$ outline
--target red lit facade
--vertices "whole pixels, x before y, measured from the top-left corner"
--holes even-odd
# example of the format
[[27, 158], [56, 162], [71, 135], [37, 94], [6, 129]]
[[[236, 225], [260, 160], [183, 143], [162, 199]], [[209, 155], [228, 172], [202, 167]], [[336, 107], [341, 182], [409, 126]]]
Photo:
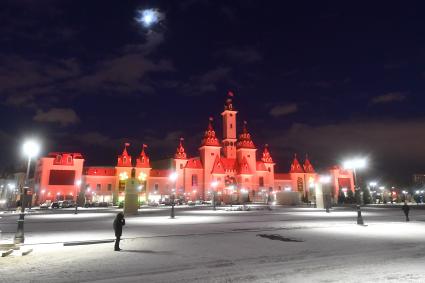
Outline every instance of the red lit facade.
[[[71, 198], [80, 190], [85, 194], [86, 199], [93, 201], [115, 202], [123, 198], [126, 182], [134, 168], [139, 182], [140, 196], [142, 200], [157, 201], [168, 198], [174, 193], [176, 197], [188, 200], [211, 199], [214, 191], [219, 200], [227, 202], [235, 197], [244, 197], [253, 201], [258, 200], [264, 200], [264, 195], [281, 191], [296, 191], [302, 195], [311, 197], [319, 178], [307, 155], [301, 163], [296, 154], [291, 162], [290, 171], [286, 173], [275, 173], [275, 165], [268, 145], [258, 148], [253, 141], [247, 122], [243, 123], [242, 132], [237, 133], [237, 112], [233, 106], [232, 96], [230, 94], [225, 103], [224, 110], [221, 114], [223, 131], [221, 139], [217, 136], [213, 119], [209, 118], [204, 134], [199, 147], [199, 156], [189, 157], [184, 149], [184, 140], [180, 139], [173, 157], [167, 169], [152, 168], [149, 157], [146, 151], [146, 145], [142, 146], [140, 153], [134, 160], [127, 150], [129, 144], [125, 144], [123, 151], [117, 158], [116, 167], [83, 167], [84, 160], [79, 153], [52, 153], [39, 160], [36, 174], [37, 192], [41, 200], [58, 197]], [[327, 173], [331, 176], [332, 184], [332, 194], [335, 200], [341, 189], [354, 190], [353, 172], [333, 166]], [[177, 178], [174, 182], [169, 178], [172, 172], [177, 172]], [[75, 171], [74, 175], [68, 171]], [[66, 172], [61, 174], [61, 170]]]

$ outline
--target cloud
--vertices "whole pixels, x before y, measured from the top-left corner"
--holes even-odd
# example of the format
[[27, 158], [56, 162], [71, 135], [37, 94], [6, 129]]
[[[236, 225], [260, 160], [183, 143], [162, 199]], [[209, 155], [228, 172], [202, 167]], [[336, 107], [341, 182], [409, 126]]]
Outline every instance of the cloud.
[[388, 103], [397, 102], [405, 100], [406, 96], [406, 93], [400, 92], [390, 92], [383, 95], [378, 96], [373, 98], [371, 101], [372, 104], [381, 104]]
[[73, 109], [65, 108], [51, 108], [51, 109], [45, 112], [41, 110], [38, 110], [36, 114], [33, 118], [34, 121], [40, 122], [55, 123], [59, 123], [63, 126], [65, 126], [71, 124], [75, 124], [79, 122], [80, 120], [79, 118]]
[[40, 56], [25, 57], [17, 54], [0, 55], [0, 84], [2, 88], [0, 99], [9, 105], [31, 107], [44, 107], [53, 105], [58, 96], [66, 96], [71, 100], [74, 96], [91, 94], [106, 93], [110, 95], [136, 93], [155, 93], [155, 85], [149, 78], [149, 74], [175, 71], [174, 65], [170, 60], [164, 59], [155, 60], [151, 58], [155, 50], [164, 40], [163, 33], [149, 32], [146, 36], [146, 41], [142, 44], [132, 44], [124, 46], [117, 52], [108, 54], [94, 63], [91, 68], [84, 68], [81, 62], [74, 58], [59, 58]]
[[[372, 121], [366, 120], [364, 121], [349, 121], [331, 124], [314, 126], [306, 124], [293, 124], [289, 130], [283, 135], [279, 132], [272, 133], [274, 142], [278, 147], [293, 147], [289, 150], [301, 150], [305, 152], [314, 153], [314, 156], [329, 163], [333, 160], [338, 161], [350, 154], [367, 154], [372, 156], [376, 163], [384, 162], [384, 160], [397, 160], [398, 162], [394, 164], [380, 165], [386, 169], [396, 168], [406, 170], [406, 168], [412, 164], [421, 164], [425, 157], [425, 152], [422, 147], [425, 143], [425, 120], [409, 120], [405, 121], [385, 120], [380, 120]], [[413, 154], [406, 154], [409, 152]]]
[[217, 92], [219, 83], [226, 83], [227, 85], [234, 86], [238, 84], [235, 81], [231, 79], [231, 75], [232, 69], [229, 67], [219, 66], [200, 75], [192, 76], [187, 83], [184, 83], [182, 87], [184, 93], [191, 95], [200, 95], [208, 93]]
[[291, 103], [293, 104], [279, 105], [275, 106], [271, 109], [269, 113], [273, 116], [276, 117], [287, 115], [294, 113], [298, 111], [298, 105], [295, 103]]

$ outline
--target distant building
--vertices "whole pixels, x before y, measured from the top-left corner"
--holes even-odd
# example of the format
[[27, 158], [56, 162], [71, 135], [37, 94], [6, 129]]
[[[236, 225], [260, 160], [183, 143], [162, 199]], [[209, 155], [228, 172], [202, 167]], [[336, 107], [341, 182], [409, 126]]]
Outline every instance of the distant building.
[[425, 186], [425, 174], [414, 174], [413, 177], [413, 184], [416, 186]]
[[[267, 143], [262, 149], [260, 154], [256, 153], [258, 149], [253, 141], [246, 122], [244, 121], [242, 131], [237, 136], [236, 117], [238, 112], [233, 107], [232, 95], [230, 94], [225, 103], [224, 110], [221, 114], [222, 118], [223, 131], [221, 140], [217, 137], [214, 127], [212, 118], [210, 118], [199, 148], [199, 156], [188, 157], [181, 137], [173, 158], [169, 161], [167, 169], [152, 168], [150, 159], [146, 152], [146, 145], [142, 146], [141, 154], [134, 161], [127, 151], [129, 144], [125, 144], [122, 154], [118, 156], [116, 167], [83, 167], [84, 159], [80, 153], [51, 153], [46, 157], [41, 158], [38, 163], [35, 177], [36, 191], [40, 201], [62, 199], [75, 199], [77, 194], [82, 192], [87, 200], [99, 202], [116, 202], [124, 199], [125, 184], [131, 174], [131, 170], [135, 168], [136, 176], [139, 180], [140, 200], [155, 201], [169, 199], [173, 194], [178, 198], [189, 200], [204, 200], [211, 199], [214, 193], [219, 201], [227, 202], [238, 200], [262, 201], [272, 195], [282, 191], [294, 191], [309, 199], [314, 198], [314, 188], [320, 179], [307, 155], [301, 165], [298, 158], [295, 154], [289, 172], [285, 173], [275, 172], [275, 164]], [[351, 171], [334, 166], [327, 173], [331, 176], [332, 186], [332, 197], [336, 201], [339, 194], [354, 190], [353, 175]], [[178, 173], [175, 181], [169, 178], [173, 172]]]

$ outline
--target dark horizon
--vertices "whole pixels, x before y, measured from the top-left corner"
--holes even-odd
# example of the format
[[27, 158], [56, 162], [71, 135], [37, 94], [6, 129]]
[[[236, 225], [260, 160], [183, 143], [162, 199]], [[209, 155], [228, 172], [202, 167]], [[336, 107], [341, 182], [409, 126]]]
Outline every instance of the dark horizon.
[[[0, 166], [2, 170], [25, 163], [20, 153], [21, 139], [33, 135], [40, 138], [44, 154], [53, 151], [81, 152], [89, 165], [114, 166], [125, 141], [131, 143], [129, 150], [133, 156], [139, 155], [142, 144], [148, 144], [148, 153], [153, 161], [172, 157], [180, 137], [184, 137], [186, 152], [192, 157], [198, 155], [197, 149], [210, 116], [214, 117], [216, 134], [222, 138], [220, 114], [229, 89], [235, 93], [234, 106], [238, 112], [238, 130], [245, 119], [259, 153], [266, 142], [269, 146], [279, 172], [287, 172], [295, 152], [302, 161], [306, 152], [317, 170], [341, 163], [345, 157], [366, 156], [370, 161], [369, 168], [360, 174], [364, 180], [382, 180], [386, 183], [405, 186], [411, 183], [412, 174], [424, 172], [425, 115], [422, 109], [425, 77], [425, 47], [423, 5], [420, 1], [363, 5], [329, 1], [320, 3], [265, 3], [258, 1], [187, 1], [175, 2], [159, 1], [37, 1], [4, 1], [0, 14], [1, 23], [0, 88], [2, 126], [0, 130]], [[147, 29], [135, 21], [138, 9], [155, 8], [161, 17], [161, 22]]]

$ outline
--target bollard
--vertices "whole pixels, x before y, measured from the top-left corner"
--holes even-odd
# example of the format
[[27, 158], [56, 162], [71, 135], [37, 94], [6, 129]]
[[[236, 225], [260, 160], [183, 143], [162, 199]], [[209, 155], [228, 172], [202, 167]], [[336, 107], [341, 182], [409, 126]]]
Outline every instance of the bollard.
[[171, 214], [170, 218], [173, 219], [175, 218], [174, 205], [174, 201], [171, 205]]
[[363, 219], [361, 213], [360, 205], [357, 205], [357, 224], [360, 225], [364, 225]]

